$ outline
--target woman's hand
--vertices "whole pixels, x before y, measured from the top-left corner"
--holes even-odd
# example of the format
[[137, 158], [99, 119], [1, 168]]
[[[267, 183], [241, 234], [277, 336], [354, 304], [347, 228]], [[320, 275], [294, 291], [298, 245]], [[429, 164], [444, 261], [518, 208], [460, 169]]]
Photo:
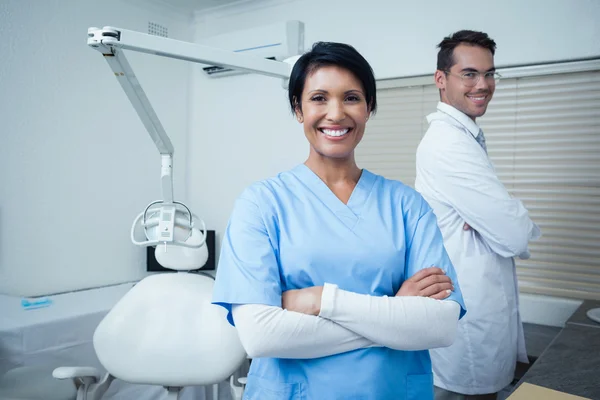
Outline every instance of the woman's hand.
[[445, 274], [443, 270], [437, 267], [432, 267], [421, 270], [405, 281], [404, 281], [396, 295], [397, 296], [416, 296], [429, 297], [440, 300], [447, 298], [451, 293], [454, 288], [451, 279], [447, 276]]
[[318, 316], [320, 312], [321, 302], [321, 298], [323, 287], [321, 286], [315, 286], [311, 287], [285, 291], [282, 295], [282, 308], [288, 310], [310, 315]]

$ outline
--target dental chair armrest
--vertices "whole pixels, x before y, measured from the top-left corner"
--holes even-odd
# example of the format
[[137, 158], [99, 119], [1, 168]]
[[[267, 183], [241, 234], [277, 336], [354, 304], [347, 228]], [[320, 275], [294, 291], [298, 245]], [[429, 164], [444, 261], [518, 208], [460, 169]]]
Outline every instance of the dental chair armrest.
[[90, 383], [94, 383], [98, 382], [102, 379], [102, 375], [98, 369], [91, 367], [59, 367], [53, 370], [53, 377], [59, 379], [77, 379], [92, 378]]

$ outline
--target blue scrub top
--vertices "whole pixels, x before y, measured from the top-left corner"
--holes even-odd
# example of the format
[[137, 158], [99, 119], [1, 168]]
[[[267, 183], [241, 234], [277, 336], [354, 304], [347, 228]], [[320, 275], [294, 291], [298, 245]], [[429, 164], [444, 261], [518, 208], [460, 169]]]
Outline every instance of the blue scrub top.
[[[261, 304], [281, 307], [282, 291], [332, 283], [344, 290], [375, 296], [394, 296], [404, 281], [421, 269], [433, 266], [441, 267], [452, 280], [455, 288], [448, 300], [460, 303], [462, 318], [465, 308], [456, 274], [443, 245], [443, 240], [431, 208], [416, 191], [400, 182], [387, 179], [364, 170], [347, 204], [342, 203], [318, 176], [303, 164], [272, 179], [256, 183], [245, 190], [236, 202], [223, 239], [212, 302], [228, 309], [228, 321], [234, 325], [230, 307], [235, 304]], [[372, 347], [315, 359], [258, 358], [252, 361], [243, 400], [388, 400], [433, 400], [433, 381], [429, 351], [398, 351], [383, 347]]]

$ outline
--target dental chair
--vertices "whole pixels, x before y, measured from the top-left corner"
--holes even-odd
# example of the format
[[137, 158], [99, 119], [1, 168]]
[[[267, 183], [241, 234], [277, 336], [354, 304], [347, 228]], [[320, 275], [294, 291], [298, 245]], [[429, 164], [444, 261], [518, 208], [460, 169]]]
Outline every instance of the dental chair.
[[[103, 319], [94, 332], [93, 343], [98, 360], [109, 373], [102, 375], [92, 367], [61, 367], [54, 370], [53, 376], [58, 379], [72, 380], [77, 388], [77, 400], [100, 400], [114, 379], [136, 384], [164, 386], [169, 400], [178, 399], [182, 389], [187, 386], [213, 385], [228, 380], [241, 366], [246, 359], [246, 354], [239, 340], [236, 330], [227, 322], [225, 309], [211, 303], [214, 280], [211, 276], [190, 271], [200, 269], [208, 259], [205, 224], [182, 203], [170, 200], [153, 201], [134, 221], [131, 230], [131, 241], [138, 246], [155, 246], [155, 258], [164, 267], [178, 272], [157, 274], [142, 279], [122, 297]], [[170, 182], [170, 164], [167, 156], [167, 164], [163, 163], [163, 182]], [[244, 389], [236, 384], [232, 389], [233, 400], [240, 400]]]
[[[169, 400], [178, 399], [181, 390], [186, 386], [213, 385], [226, 380], [238, 370], [247, 357], [235, 330], [227, 323], [224, 309], [211, 304], [213, 278], [202, 275], [186, 272], [156, 274], [146, 278], [133, 287], [113, 308], [101, 322], [94, 333], [93, 342], [96, 353], [100, 362], [109, 373], [102, 375], [93, 368], [77, 367], [61, 367], [54, 370], [54, 378], [73, 380], [78, 386], [77, 400], [100, 400], [115, 378], [130, 383], [164, 386]], [[234, 400], [241, 400], [242, 389], [232, 392]]]

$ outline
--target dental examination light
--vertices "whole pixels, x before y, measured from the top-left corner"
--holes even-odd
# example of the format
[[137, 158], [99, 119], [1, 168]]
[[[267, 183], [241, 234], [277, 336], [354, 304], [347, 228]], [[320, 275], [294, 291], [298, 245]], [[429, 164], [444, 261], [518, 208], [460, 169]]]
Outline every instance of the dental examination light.
[[115, 378], [131, 383], [163, 386], [167, 391], [167, 399], [176, 400], [184, 386], [213, 385], [213, 399], [218, 399], [217, 384], [229, 379], [233, 398], [240, 399], [244, 388], [234, 383], [233, 376], [247, 358], [235, 329], [227, 322], [225, 309], [211, 303], [214, 280], [208, 276], [187, 272], [203, 267], [208, 256], [205, 223], [184, 204], [173, 199], [173, 146], [123, 52], [127, 50], [278, 78], [287, 81], [294, 63], [303, 51], [303, 24], [298, 21], [288, 21], [288, 32], [296, 32], [295, 46], [286, 46], [288, 60], [278, 61], [113, 27], [89, 28], [87, 44], [102, 54], [160, 153], [162, 199], [149, 203], [134, 220], [131, 230], [131, 241], [138, 246], [156, 246], [156, 259], [163, 267], [181, 272], [151, 275], [141, 280], [117, 303], [100, 323], [94, 333], [93, 344], [98, 359], [108, 373], [103, 376], [91, 367], [59, 367], [52, 374], [59, 379], [74, 379], [78, 384], [78, 400], [99, 400]]

